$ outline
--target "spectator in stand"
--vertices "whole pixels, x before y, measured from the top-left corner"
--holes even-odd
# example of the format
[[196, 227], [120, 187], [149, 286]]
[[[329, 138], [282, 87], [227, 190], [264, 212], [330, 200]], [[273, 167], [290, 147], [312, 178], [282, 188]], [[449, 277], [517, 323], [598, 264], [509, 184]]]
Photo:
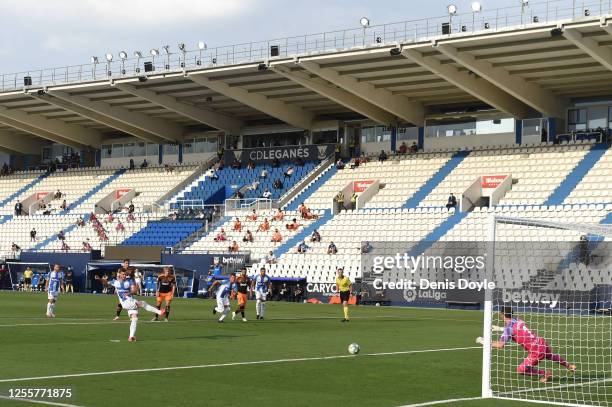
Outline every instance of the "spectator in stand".
[[130, 158], [129, 163], [129, 170], [134, 170], [135, 168], [135, 164], [133, 158]]
[[112, 212], [108, 214], [106, 221], [106, 223], [111, 223], [111, 225], [114, 221], [114, 216]]
[[408, 149], [408, 148], [405, 142], [402, 142], [402, 143], [399, 148], [399, 153], [402, 154], [402, 155], [407, 153]]
[[282, 240], [282, 236], [279, 230], [276, 228], [272, 235], [271, 242], [276, 243], [280, 243]]
[[418, 146], [416, 142], [413, 142], [413, 143], [410, 148], [410, 152], [413, 153], [417, 153], [418, 151]]
[[57, 236], [58, 240], [63, 241], [65, 240], [65, 234], [63, 230], [61, 231], [57, 234]]
[[135, 210], [135, 206], [134, 206], [133, 202], [130, 202], [129, 206], [128, 207], [128, 213], [133, 214]]
[[60, 199], [62, 198], [62, 194], [60, 190], [59, 189], [55, 192], [54, 197], [54, 199]]
[[214, 168], [210, 168], [206, 173], [207, 174], [204, 174], [212, 180], [218, 180], [219, 178], [219, 177], [215, 169]]
[[234, 196], [236, 200], [237, 199], [242, 199], [244, 198], [244, 194], [240, 191], [242, 190], [237, 190]]
[[252, 221], [256, 221], [258, 218], [257, 212], [254, 208], [251, 213], [247, 217], [248, 220]]
[[273, 187], [276, 189], [282, 189], [284, 186], [281, 180], [277, 178], [274, 182]]
[[279, 162], [278, 158], [274, 158], [273, 163], [272, 161], [272, 166], [273, 168], [277, 168], [280, 167], [280, 160]]
[[266, 264], [275, 264], [277, 260], [273, 253], [273, 251], [269, 251], [269, 252], [263, 259]]
[[36, 231], [34, 227], [30, 232], [30, 241], [32, 241], [33, 242], [37, 240], [36, 237], [37, 232]]
[[341, 212], [344, 208], [345, 210], [344, 201], [344, 193], [341, 191], [340, 190], [336, 196], [335, 196], [334, 200], [337, 210], [337, 212]]
[[240, 169], [241, 167], [241, 161], [236, 158], [235, 158], [232, 163], [231, 168], [236, 169]]
[[262, 194], [262, 198], [267, 199], [271, 199], [272, 195], [272, 194], [268, 188], [265, 188], [263, 193]]
[[245, 235], [242, 240], [246, 243], [252, 243], [254, 242], [254, 238], [250, 230], [247, 230]]
[[311, 249], [310, 248], [306, 243], [307, 242], [303, 241], [296, 247], [296, 253], [298, 253], [302, 254], [307, 252]]
[[221, 228], [219, 232], [217, 234], [214, 240], [219, 242], [228, 240], [227, 239], [227, 235], [223, 228]]
[[242, 225], [238, 217], [237, 219], [237, 216], [234, 222], [232, 230], [234, 231], [241, 232], [242, 228]]
[[388, 158], [388, 157], [385, 151], [383, 150], [382, 149], [378, 157], [379, 161], [382, 162], [386, 161]]
[[254, 170], [256, 166], [254, 161], [250, 159], [247, 163], [247, 169], [252, 170]]
[[259, 226], [257, 231], [266, 232], [270, 230], [270, 224], [267, 218], [264, 218], [264, 220]]
[[449, 209], [454, 208], [456, 209], [457, 205], [457, 200], [453, 193], [451, 192], [448, 198], [446, 206], [447, 210], [451, 210]]
[[279, 208], [275, 214], [273, 218], [276, 221], [283, 221], [284, 219], [284, 212]]
[[285, 172], [284, 173], [285, 178], [289, 178], [292, 177], [295, 171], [293, 166], [289, 166]]
[[62, 243], [61, 250], [65, 252], [66, 252], [70, 251], [70, 247], [68, 245], [65, 241], [62, 241]]
[[372, 246], [371, 245], [368, 241], [364, 241], [361, 246], [360, 248], [360, 252], [363, 254], [367, 254], [368, 253], [372, 250]]
[[310, 240], [312, 243], [317, 242], [321, 242], [321, 238], [320, 234], [317, 229], [315, 229], [312, 234]]
[[146, 159], [147, 158], [145, 158], [142, 163], [141, 165], [141, 169], [142, 167], [143, 169], [148, 167], [148, 163]]
[[353, 192], [353, 193], [350, 199], [350, 209], [354, 210], [356, 209], [358, 196], [356, 192]]
[[345, 164], [340, 157], [335, 164], [337, 169], [339, 170], [343, 170], [345, 168]]
[[165, 164], [165, 171], [168, 173], [173, 173], [174, 169], [174, 167], [173, 166], [169, 164]]
[[121, 233], [125, 233], [125, 228], [122, 222], [120, 221], [118, 221], [118, 223], [116, 227], [116, 232]]
[[330, 243], [327, 250], [327, 254], [332, 255], [333, 255], [337, 254], [338, 250], [336, 246], [333, 242], [330, 242]]
[[128, 223], [131, 223], [136, 221], [135, 215], [132, 213], [128, 213], [127, 220]]
[[267, 178], [269, 174], [268, 170], [265, 167], [261, 172], [259, 178], [262, 179], [262, 180]]
[[23, 209], [23, 205], [22, 203], [18, 201], [15, 205], [14, 209], [15, 213], [15, 216], [22, 216]]
[[230, 246], [228, 247], [228, 251], [232, 253], [236, 253], [239, 252], [239, 247], [236, 241], [234, 240]]
[[67, 208], [67, 203], [65, 199], [62, 201], [62, 205], [61, 203], [60, 207], [62, 210], [66, 210]]
[[294, 232], [298, 230], [301, 225], [297, 223], [297, 219], [295, 218], [294, 218], [291, 223], [286, 224], [286, 229]]
[[82, 251], [85, 252], [91, 252], [92, 250], [92, 246], [91, 246], [89, 238], [86, 239], [86, 240], [82, 242]]

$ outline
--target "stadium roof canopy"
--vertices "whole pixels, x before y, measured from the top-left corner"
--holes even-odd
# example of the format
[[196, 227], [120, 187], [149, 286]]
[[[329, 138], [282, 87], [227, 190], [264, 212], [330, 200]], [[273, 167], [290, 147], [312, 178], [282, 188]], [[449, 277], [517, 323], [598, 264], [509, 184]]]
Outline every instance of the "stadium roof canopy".
[[[0, 76], [0, 148], [23, 153], [39, 152], [42, 139], [50, 140], [81, 149], [98, 148], [107, 140], [128, 135], [153, 143], [177, 143], [193, 132], [218, 131], [237, 135], [246, 126], [283, 123], [302, 129], [313, 129], [322, 121], [366, 118], [385, 125], [401, 123], [423, 125], [425, 118], [489, 107], [519, 118], [543, 116], [564, 118], [572, 99], [612, 96], [612, 17], [583, 16], [610, 13], [600, 8], [602, 1], [594, 1], [592, 10], [563, 9], [557, 5], [568, 1], [554, 0], [544, 3], [531, 4], [528, 12], [507, 9], [503, 17], [483, 13], [452, 17], [450, 34], [442, 34], [443, 24], [449, 22], [449, 17], [399, 23], [210, 49], [204, 46], [199, 50], [145, 58], [129, 59]], [[155, 70], [145, 71], [144, 62], [150, 62]], [[23, 86], [25, 76], [31, 78], [32, 85]]]

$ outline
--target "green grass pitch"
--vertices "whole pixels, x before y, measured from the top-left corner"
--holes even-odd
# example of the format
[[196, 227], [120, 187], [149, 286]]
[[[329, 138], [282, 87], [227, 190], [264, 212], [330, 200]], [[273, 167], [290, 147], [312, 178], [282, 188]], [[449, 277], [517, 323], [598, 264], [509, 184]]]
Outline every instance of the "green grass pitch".
[[[71, 388], [74, 397], [49, 401], [77, 406], [261, 406], [311, 406], [340, 405], [393, 407], [438, 400], [474, 397], [480, 396], [482, 352], [473, 340], [483, 332], [481, 312], [377, 307], [351, 307], [351, 323], [342, 324], [340, 306], [268, 302], [265, 321], [254, 320], [254, 301], [249, 302], [246, 323], [229, 319], [221, 325], [211, 313], [213, 301], [175, 299], [170, 323], [150, 322], [151, 314], [141, 311], [136, 343], [127, 343], [129, 322], [125, 310], [120, 321], [112, 322], [116, 297], [109, 295], [62, 295], [59, 299], [54, 320], [45, 319], [45, 294], [0, 292], [0, 364], [0, 395], [7, 396], [10, 388]], [[518, 406], [531, 404], [497, 400], [473, 400], [440, 405], [465, 406]], [[359, 356], [348, 356], [347, 347], [352, 341], [362, 346]], [[41, 405], [2, 398], [0, 406]], [[57, 375], [74, 375], [69, 377], [39, 379]], [[100, 372], [141, 371], [104, 374]], [[151, 305], [154, 298], [145, 298]]]

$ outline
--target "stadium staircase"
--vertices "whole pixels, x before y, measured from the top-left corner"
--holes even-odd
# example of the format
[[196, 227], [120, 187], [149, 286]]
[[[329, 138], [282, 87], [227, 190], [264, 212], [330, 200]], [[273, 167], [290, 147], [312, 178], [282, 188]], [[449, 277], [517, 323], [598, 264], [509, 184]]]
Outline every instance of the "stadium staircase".
[[316, 229], [318, 229], [330, 220], [331, 220], [333, 216], [330, 210], [325, 210], [321, 216], [318, 219], [302, 229], [302, 231], [293, 236], [273, 251], [275, 257], [279, 257], [288, 252], [292, 248], [302, 241], [306, 240], [313, 232]]
[[0, 225], [4, 224], [4, 223], [8, 222], [13, 219], [13, 215], [5, 215], [0, 217]]
[[122, 242], [121, 245], [126, 246], [137, 246], [141, 245], [156, 246], [173, 247], [196, 231], [203, 227], [203, 221], [153, 221], [148, 223], [145, 227]]
[[[51, 234], [51, 235], [35, 245], [31, 250], [39, 250], [43, 249], [48, 245], [52, 243], [53, 241], [57, 239], [57, 235], [55, 234]], [[74, 223], [63, 229], [62, 230], [65, 236], [66, 235], [67, 235], [75, 229], [78, 227]], [[89, 220], [90, 215], [89, 214], [84, 217], [85, 222], [88, 222]]]
[[297, 210], [300, 203], [304, 202], [314, 194], [317, 190], [334, 176], [338, 171], [335, 165], [332, 164], [317, 178], [309, 184], [286, 205], [284, 209], [286, 210], [293, 211]]
[[451, 215], [444, 221], [435, 228], [409, 251], [409, 256], [417, 256], [424, 252], [443, 237], [446, 233], [450, 231], [464, 219], [468, 216], [469, 212], [456, 212]]
[[443, 165], [430, 179], [409, 198], [403, 206], [403, 208], [417, 208], [422, 201], [435, 189], [439, 186], [442, 182], [471, 152], [465, 150], [454, 153], [450, 160]]
[[559, 205], [563, 204], [565, 200], [579, 184], [587, 174], [604, 155], [608, 149], [608, 145], [599, 143], [601, 144], [595, 144], [571, 172], [554, 191], [543, 205]]
[[59, 213], [63, 215], [68, 213], [76, 208], [91, 197], [102, 189], [125, 173], [127, 170], [122, 168], [116, 171], [110, 176], [86, 193], [76, 200], [69, 205], [64, 211]]
[[49, 176], [52, 173], [48, 172], [45, 172], [33, 180], [29, 183], [18, 190], [0, 202], [0, 207], [3, 207], [18, 197], [34, 187]]

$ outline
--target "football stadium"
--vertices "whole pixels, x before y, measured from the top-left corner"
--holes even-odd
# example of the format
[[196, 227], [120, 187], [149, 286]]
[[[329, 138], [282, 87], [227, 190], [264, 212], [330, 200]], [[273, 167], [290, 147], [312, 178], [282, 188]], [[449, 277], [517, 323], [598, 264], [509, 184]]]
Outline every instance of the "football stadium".
[[[333, 30], [265, 40], [254, 35], [236, 44], [214, 44], [198, 38], [144, 50], [121, 49], [53, 68], [0, 74], [0, 406], [318, 406], [347, 404], [353, 406], [612, 406], [612, 2], [607, 0], [508, 0], [498, 9], [485, 0], [445, 5], [430, 17], [399, 12], [395, 22], [373, 21], [359, 6]], [[411, 1], [413, 7], [431, 2]]]

